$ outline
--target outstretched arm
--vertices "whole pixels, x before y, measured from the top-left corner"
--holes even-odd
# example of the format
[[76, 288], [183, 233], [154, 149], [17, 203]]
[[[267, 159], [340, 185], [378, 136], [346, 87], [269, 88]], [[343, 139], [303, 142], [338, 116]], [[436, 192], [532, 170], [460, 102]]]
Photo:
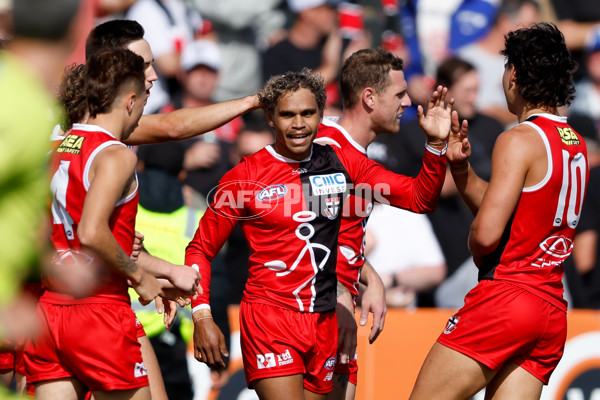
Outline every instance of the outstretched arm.
[[215, 129], [241, 115], [258, 108], [258, 98], [256, 94], [242, 98], [200, 107], [183, 108], [169, 113], [146, 115], [142, 116], [136, 129], [124, 142], [129, 145], [135, 145], [166, 142], [172, 140], [181, 140], [200, 135]]

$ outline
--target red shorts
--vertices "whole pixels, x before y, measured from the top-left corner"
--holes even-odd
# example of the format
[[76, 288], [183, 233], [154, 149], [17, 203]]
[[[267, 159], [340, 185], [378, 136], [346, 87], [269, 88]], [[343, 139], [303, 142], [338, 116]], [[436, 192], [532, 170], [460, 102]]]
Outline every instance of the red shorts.
[[253, 380], [304, 373], [304, 388], [314, 393], [325, 394], [331, 391], [337, 343], [337, 320], [334, 312], [322, 313], [304, 313], [262, 304], [242, 302], [240, 308], [240, 326], [242, 354], [247, 383], [250, 388]]
[[15, 369], [15, 355], [14, 350], [10, 350], [6, 350], [0, 351], [0, 372], [4, 372], [9, 370], [11, 371]]
[[146, 334], [143, 326], [136, 314], [135, 319], [136, 333], [136, 337], [138, 338], [146, 336]]
[[127, 303], [104, 303], [69, 305], [60, 305], [39, 301], [38, 311], [43, 322], [43, 331], [40, 337], [26, 344], [24, 355], [25, 370], [28, 383], [33, 383], [50, 380], [73, 377], [81, 381], [92, 391], [130, 390], [149, 385], [137, 337], [134, 312]]
[[566, 339], [567, 327], [566, 313], [537, 296], [515, 285], [503, 281], [483, 280], [467, 294], [463, 308], [450, 318], [445, 329], [438, 339], [439, 343], [466, 355], [480, 362], [494, 370], [498, 370], [508, 361], [515, 363], [546, 384], [562, 356]]

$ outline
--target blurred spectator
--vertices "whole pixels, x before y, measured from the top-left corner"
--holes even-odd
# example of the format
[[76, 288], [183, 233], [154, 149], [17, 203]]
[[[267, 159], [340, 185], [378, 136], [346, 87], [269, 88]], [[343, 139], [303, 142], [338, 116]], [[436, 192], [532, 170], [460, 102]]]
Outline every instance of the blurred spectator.
[[440, 246], [426, 215], [413, 213], [405, 210], [382, 204], [375, 204], [367, 225], [367, 238], [366, 257], [380, 276], [386, 289], [386, 302], [389, 307], [409, 307], [420, 306], [417, 301], [417, 293], [430, 291], [439, 285], [446, 276], [446, 265]]
[[[596, 0], [551, 0], [557, 20], [557, 25], [565, 37], [565, 42], [580, 66], [583, 64], [583, 49], [586, 43], [594, 34], [593, 30], [598, 28], [600, 24], [600, 9]], [[575, 75], [576, 82], [585, 76], [586, 72], [584, 68], [580, 68]]]
[[[291, 71], [298, 71], [307, 66], [312, 72], [322, 74], [327, 90], [327, 107], [338, 106], [340, 99], [337, 86], [337, 81], [341, 64], [345, 57], [362, 48], [370, 48], [370, 36], [363, 31], [348, 42], [346, 48], [337, 28], [337, 8], [344, 0], [288, 0], [287, 4], [293, 15], [292, 24], [288, 31], [287, 37], [265, 51], [262, 56], [262, 74], [264, 82], [273, 75], [281, 74]], [[340, 114], [335, 110], [329, 110], [327, 114]]]
[[492, 25], [497, 6], [500, 0], [448, 0], [443, 2], [436, 0], [404, 0], [401, 5], [399, 15], [401, 32], [409, 50], [409, 56], [405, 70], [406, 78], [408, 82], [409, 92], [413, 105], [405, 114], [405, 119], [416, 117], [416, 108], [418, 104], [425, 105], [430, 93], [434, 89], [436, 68], [448, 55], [465, 45], [482, 38]]
[[502, 0], [492, 27], [484, 37], [476, 42], [462, 47], [457, 51], [457, 55], [475, 66], [480, 77], [487, 77], [481, 80], [478, 95], [477, 106], [481, 112], [497, 119], [505, 126], [510, 126], [517, 122], [516, 116], [508, 111], [501, 79], [504, 69], [505, 59], [499, 52], [504, 48], [504, 36], [511, 31], [523, 27], [527, 27], [540, 20], [539, 5], [535, 0]]
[[217, 87], [213, 97], [215, 101], [225, 101], [253, 94], [259, 91], [262, 86], [260, 51], [281, 39], [283, 30], [286, 20], [285, 14], [279, 7], [281, 0], [188, 0], [192, 7], [199, 11], [203, 17], [211, 21], [214, 33], [217, 37], [223, 60]]
[[144, 111], [145, 114], [156, 113], [166, 104], [170, 101], [170, 97], [178, 88], [178, 83], [176, 79], [176, 75], [180, 69], [180, 57], [181, 53], [189, 43], [193, 41], [197, 31], [201, 29], [203, 21], [199, 13], [187, 6], [185, 0], [137, 0], [125, 15], [127, 19], [135, 20], [143, 26], [145, 31], [145, 38], [152, 49], [155, 62], [154, 66], [159, 78], [154, 85]]
[[576, 83], [576, 97], [569, 109], [569, 113], [583, 115], [590, 117], [594, 122], [596, 132], [600, 131], [600, 24], [593, 32], [585, 46], [584, 63], [581, 67], [587, 69], [587, 77]]

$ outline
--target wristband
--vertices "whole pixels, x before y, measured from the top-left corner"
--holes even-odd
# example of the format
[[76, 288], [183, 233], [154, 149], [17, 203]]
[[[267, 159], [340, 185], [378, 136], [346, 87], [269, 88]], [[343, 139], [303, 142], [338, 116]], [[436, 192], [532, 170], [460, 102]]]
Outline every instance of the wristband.
[[201, 320], [206, 319], [212, 319], [211, 309], [202, 309], [193, 313], [192, 318], [193, 323], [195, 323]]

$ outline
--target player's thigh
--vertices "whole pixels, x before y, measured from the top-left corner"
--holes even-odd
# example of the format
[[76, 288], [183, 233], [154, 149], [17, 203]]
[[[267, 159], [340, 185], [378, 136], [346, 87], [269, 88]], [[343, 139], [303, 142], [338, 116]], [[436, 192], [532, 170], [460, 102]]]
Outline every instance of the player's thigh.
[[410, 397], [411, 400], [428, 400], [433, 399], [444, 400], [465, 399], [470, 398], [482, 389], [494, 377], [495, 372], [481, 363], [461, 353], [436, 342], [427, 356], [422, 366]]
[[[252, 385], [261, 400], [279, 400], [283, 398], [291, 400], [305, 400], [305, 391], [303, 385], [303, 374], [293, 374], [284, 376], [264, 378], [252, 381]], [[324, 395], [319, 395], [322, 397], [316, 397], [313, 399], [325, 399]]]
[[167, 400], [168, 398], [164, 382], [159, 363], [149, 338], [146, 336], [139, 336], [138, 341], [141, 347], [142, 358], [147, 371], [150, 390], [153, 400]]
[[60, 379], [41, 382], [35, 385], [35, 396], [36, 400], [52, 400], [56, 399], [67, 400], [78, 400], [83, 399], [87, 391], [84, 385], [76, 379], [72, 378], [66, 378], [64, 379]]
[[333, 386], [332, 391], [327, 394], [327, 400], [354, 400], [356, 391], [356, 385], [348, 381], [348, 374], [343, 374], [335, 373], [332, 380]]
[[487, 386], [485, 400], [510, 400], [514, 399], [527, 400], [536, 400], [540, 398], [543, 386], [543, 382], [524, 369], [513, 363], [509, 362], [500, 370]]
[[94, 391], [93, 394], [95, 400], [151, 400], [151, 396], [149, 386], [146, 386], [141, 388], [129, 390], [100, 391]]

